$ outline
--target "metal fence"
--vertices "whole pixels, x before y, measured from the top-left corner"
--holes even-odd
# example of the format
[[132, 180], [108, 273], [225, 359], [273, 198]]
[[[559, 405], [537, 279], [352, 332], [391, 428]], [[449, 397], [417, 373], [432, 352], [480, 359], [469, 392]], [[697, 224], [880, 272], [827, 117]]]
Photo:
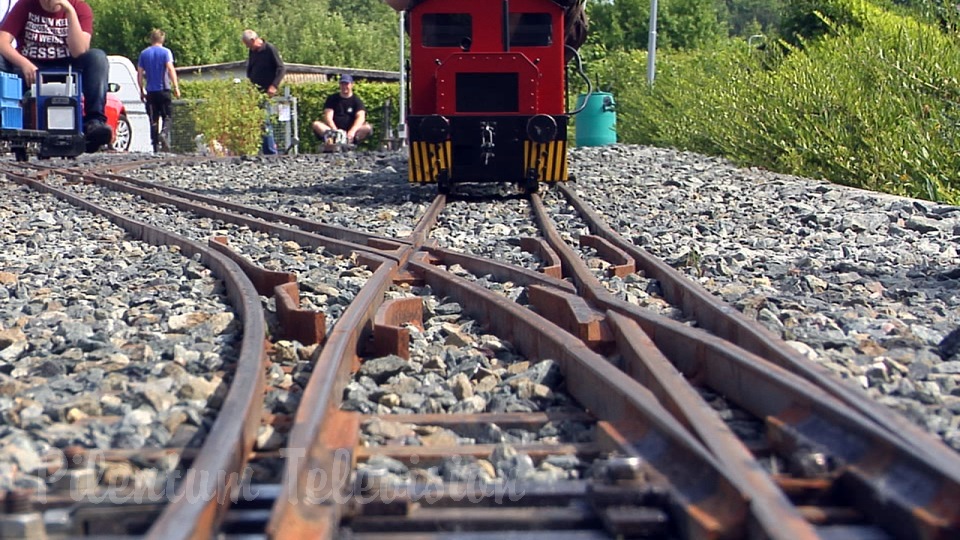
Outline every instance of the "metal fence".
[[[298, 99], [290, 94], [287, 87], [285, 95], [272, 97], [267, 103], [265, 121], [274, 136], [279, 154], [299, 154], [298, 115]], [[200, 106], [201, 100], [181, 100], [173, 100], [172, 123], [170, 132], [171, 142], [171, 150], [176, 153], [188, 154], [200, 152], [197, 139], [198, 135], [191, 111], [192, 107]]]
[[285, 95], [272, 97], [268, 104], [268, 121], [274, 135], [279, 153], [295, 155], [299, 153], [298, 99], [290, 94], [290, 88], [285, 86]]

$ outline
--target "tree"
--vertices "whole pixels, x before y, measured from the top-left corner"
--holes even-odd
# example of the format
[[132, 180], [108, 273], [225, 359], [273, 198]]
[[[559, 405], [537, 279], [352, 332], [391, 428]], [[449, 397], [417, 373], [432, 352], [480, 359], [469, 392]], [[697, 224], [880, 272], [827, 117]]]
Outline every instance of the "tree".
[[783, 0], [727, 0], [726, 5], [728, 16], [727, 18], [731, 35], [748, 37], [757, 33], [775, 33], [780, 21], [780, 15], [785, 8]]
[[[695, 48], [704, 46], [726, 34], [726, 28], [719, 15], [723, 6], [715, 0], [658, 0], [658, 47], [669, 48]], [[587, 5], [590, 28], [590, 43], [601, 44], [607, 50], [622, 50], [627, 51], [647, 48], [649, 39], [650, 0], [591, 0]]]
[[728, 31], [725, 21], [721, 21], [718, 10], [720, 6], [713, 0], [666, 0], [659, 4], [662, 9], [658, 17], [658, 43], [660, 43], [660, 35], [664, 37], [663, 46], [678, 49], [698, 49], [714, 44], [720, 39], [727, 36]]
[[274, 0], [268, 11], [261, 12], [257, 15], [260, 32], [277, 45], [286, 61], [301, 63], [373, 69], [396, 70], [399, 45], [399, 38], [396, 26], [396, 14], [388, 7], [377, 0], [379, 9], [372, 10], [367, 4], [374, 0], [332, 0], [329, 6], [323, 3], [304, 3], [299, 0]]
[[240, 59], [243, 51], [239, 38], [242, 29], [239, 21], [234, 15], [230, 0], [207, 0], [200, 2], [189, 0], [167, 0], [163, 2], [147, 3], [131, 0], [89, 0], [96, 19], [94, 44], [109, 54], [118, 54], [135, 59], [146, 45], [146, 37], [152, 28], [161, 28], [168, 34], [167, 46], [173, 51], [178, 65], [186, 65], [221, 62]]

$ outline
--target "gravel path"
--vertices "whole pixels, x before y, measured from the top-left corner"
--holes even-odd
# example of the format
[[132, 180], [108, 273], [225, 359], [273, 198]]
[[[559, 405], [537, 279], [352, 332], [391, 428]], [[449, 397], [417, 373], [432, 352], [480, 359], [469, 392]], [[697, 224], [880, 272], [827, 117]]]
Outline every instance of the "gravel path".
[[[736, 167], [720, 159], [662, 149], [620, 145], [571, 151], [572, 186], [620, 233], [657, 255], [795, 346], [801, 353], [903, 414], [960, 452], [960, 208], [867, 192], [813, 180]], [[0, 214], [0, 380], [8, 390], [0, 398], [0, 464], [6, 471], [30, 469], [46, 446], [64, 441], [31, 442], [29, 424], [39, 422], [37, 434], [54, 422], [61, 428], [86, 410], [82, 407], [63, 408], [64, 396], [33, 391], [40, 368], [54, 370], [46, 377], [64, 377], [61, 367], [86, 364], [99, 351], [115, 351], [83, 337], [151, 321], [155, 313], [164, 318], [186, 311], [226, 313], [216, 280], [201, 279], [179, 291], [198, 305], [139, 304], [120, 290], [153, 286], [181, 287], [185, 275], [203, 278], [207, 270], [173, 252], [129, 241], [120, 230], [92, 215], [3, 181]], [[406, 237], [433, 196], [432, 188], [407, 186], [403, 155], [377, 152], [276, 159], [257, 158], [151, 168], [129, 173], [137, 177], [389, 237]], [[438, 245], [493, 256], [529, 267], [537, 261], [516, 249], [518, 237], [530, 235], [529, 206], [520, 200], [501, 205], [470, 201], [451, 204], [435, 235]], [[210, 345], [184, 348], [166, 336], [150, 348], [165, 368], [210, 382], [234, 342], [232, 323], [214, 327]], [[156, 413], [148, 421], [135, 415], [117, 424], [137, 439], [161, 443], [171, 435], [136, 424], [159, 425], [165, 416]], [[134, 410], [155, 394], [141, 389], [136, 397], [99, 400], [100, 412]], [[292, 246], [259, 244], [259, 261], [290, 262]], [[622, 294], [645, 303], [647, 280], [626, 277]], [[544, 197], [555, 213], [570, 215], [557, 190], [546, 189]], [[174, 427], [184, 424], [201, 428], [208, 421], [194, 411]], [[79, 164], [123, 158], [110, 155], [80, 158]], [[26, 448], [30, 451], [17, 458], [4, 457], [10, 450]], [[175, 398], [187, 377], [170, 385]], [[73, 346], [54, 346], [58, 339], [74, 339]], [[206, 363], [204, 369], [187, 367], [187, 360]], [[492, 233], [497, 237], [485, 243], [479, 239]]]
[[572, 154], [578, 194], [600, 211], [614, 228], [790, 342], [805, 355], [895, 409], [960, 450], [960, 208], [876, 193], [754, 169], [739, 169], [722, 160], [669, 150], [634, 146], [576, 149]]

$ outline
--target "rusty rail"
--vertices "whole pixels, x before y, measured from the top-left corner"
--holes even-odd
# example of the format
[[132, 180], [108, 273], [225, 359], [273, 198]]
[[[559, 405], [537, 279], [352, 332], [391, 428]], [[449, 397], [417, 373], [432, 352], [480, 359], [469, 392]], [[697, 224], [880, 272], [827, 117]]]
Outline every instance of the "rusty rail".
[[[203, 263], [225, 282], [228, 297], [243, 321], [243, 336], [238, 354], [237, 369], [221, 408], [230, 415], [219, 414], [184, 479], [152, 528], [150, 537], [168, 539], [206, 538], [213, 535], [229, 504], [230, 494], [242, 477], [247, 455], [253, 447], [260, 421], [262, 401], [259, 397], [264, 390], [263, 355], [264, 318], [256, 290], [236, 263], [225, 256], [196, 242], [123, 216], [76, 196], [8, 169], [7, 178], [37, 191], [47, 193], [93, 213], [103, 215], [136, 238], [153, 245], [177, 245], [186, 256], [199, 254]], [[218, 482], [223, 477], [226, 483]]]
[[635, 260], [638, 268], [648, 276], [657, 280], [667, 299], [680, 308], [685, 315], [696, 318], [700, 326], [772, 363], [805, 378], [884, 428], [891, 434], [937, 462], [940, 469], [954, 472], [953, 479], [960, 479], [960, 462], [956, 453], [943, 445], [931, 435], [899, 415], [894, 414], [874, 401], [862, 390], [841, 383], [823, 368], [807, 360], [781, 340], [731, 306], [720, 301], [698, 284], [639, 247], [629, 243], [607, 225], [602, 218], [565, 184], [558, 188], [583, 217], [592, 232], [622, 250]]
[[[565, 186], [561, 188], [596, 234], [579, 239], [612, 262], [615, 276], [640, 271], [660, 281], [668, 299], [699, 320], [700, 329], [650, 313], [611, 295], [552, 227], [538, 195], [530, 198], [545, 239], [524, 242], [545, 261], [543, 274], [432, 246], [428, 235], [446, 204], [446, 196], [435, 199], [408, 240], [395, 240], [293, 218], [182, 191], [143, 182], [73, 171], [74, 177], [293, 240], [343, 255], [355, 255], [375, 272], [328, 336], [318, 335], [315, 314], [289, 315], [287, 323], [324, 342], [290, 431], [282, 483], [276, 490], [266, 531], [271, 538], [335, 538], [343, 520], [354, 520], [357, 538], [385, 538], [398, 531], [421, 531], [452, 522], [482, 530], [510, 527], [570, 528], [548, 532], [551, 537], [594, 538], [598, 530], [627, 536], [664, 527], [658, 508], [664, 507], [681, 536], [693, 538], [818, 538], [824, 524], [867, 521], [900, 538], [951, 538], [960, 534], [960, 459], [919, 428], [897, 432], [902, 419], [884, 420], [892, 415], [819, 372], [772, 335], [671, 268], [623, 240]], [[525, 504], [491, 507], [487, 498], [471, 509], [451, 504], [466, 488], [447, 484], [435, 505], [423, 505], [415, 486], [400, 487], [393, 502], [370, 501], [363, 512], [349, 476], [356, 462], [378, 454], [406, 461], [415, 455], [429, 461], [449, 454], [481, 456], [491, 451], [489, 446], [422, 448], [358, 449], [361, 414], [339, 410], [344, 388], [366, 354], [394, 354], [403, 357], [410, 339], [405, 324], [420, 325], [420, 303], [415, 299], [384, 301], [386, 290], [398, 282], [424, 283], [437, 293], [457, 300], [469, 316], [486, 323], [530, 359], [553, 359], [561, 368], [570, 394], [590, 412], [583, 416], [596, 424], [597, 441], [563, 445], [527, 445], [532, 456], [557, 451], [594, 456], [612, 452], [617, 456], [614, 483], [568, 482], [530, 488]], [[191, 505], [184, 495], [203, 488], [201, 474], [216, 465], [232, 472], [243, 466], [259, 421], [245, 416], [241, 427], [221, 427], [216, 442], [232, 450], [214, 458], [201, 452], [174, 502], [166, 508], [150, 533], [153, 538], [200, 538], [212, 534], [226, 513], [225, 494], [234, 483], [203, 493], [202, 505]], [[259, 272], [220, 244], [212, 250], [191, 242], [184, 252], [201, 252], [231, 273], [248, 272], [257, 287], [244, 280], [243, 293], [271, 291], [295, 314], [298, 296], [290, 274]], [[693, 385], [710, 388], [765, 422], [766, 448], [747, 447], [696, 392]], [[384, 417], [398, 421], [444, 425], [477, 422], [536, 425], [550, 415], [535, 413], [520, 415], [412, 415]], [[471, 272], [526, 286], [533, 311], [437, 267], [457, 264]], [[767, 451], [816, 466], [803, 477], [766, 473], [754, 453]], [[829, 493], [844, 498], [852, 507], [833, 507], [823, 502]], [[141, 223], [113, 215], [148, 237]], [[616, 351], [621, 361], [616, 367], [602, 355]], [[73, 203], [91, 209], [82, 199], [63, 193]], [[258, 382], [249, 392], [263, 392], [262, 370]], [[265, 220], [281, 221], [300, 229], [282, 227]], [[322, 486], [315, 482], [318, 471], [326, 475]], [[43, 191], [59, 191], [29, 179]], [[239, 302], [259, 304], [255, 294]]]
[[[883, 499], [886, 505], [861, 504], [859, 509], [876, 522], [906, 537], [939, 537], [960, 531], [960, 506], [952, 504], [960, 498], [960, 456], [946, 454], [939, 459], [929, 459], [930, 453], [920, 451], [859, 413], [844, 408], [836, 396], [736, 345], [702, 330], [650, 313], [611, 295], [553, 228], [539, 197], [533, 196], [533, 209], [545, 235], [563, 262], [565, 271], [578, 286], [580, 293], [601, 309], [608, 310], [621, 351], [627, 350], [627, 372], [647, 383], [678, 417], [697, 430], [701, 439], [731, 469], [734, 478], [746, 489], [754, 506], [773, 504], [782, 508], [786, 500], [782, 495], [769, 499], [773, 483], [754, 474], [760, 467], [755, 462], [744, 467], [745, 449], [720, 430], [709, 430], [709, 425], [693, 418], [704, 405], [699, 398], [682, 391], [686, 380], [704, 382], [760, 418], [767, 418], [776, 444], [786, 453], [805, 450], [805, 445], [826, 449], [843, 462], [841, 477], [858, 479], [844, 483], [853, 491], [862, 491], [858, 500]], [[797, 520], [797, 511], [790, 512], [788, 521], [772, 505], [758, 514], [766, 531], [784, 538], [803, 537], [812, 531]], [[700, 317], [724, 318], [733, 308], [719, 305]], [[662, 353], [684, 375], [680, 378], [659, 361]], [[929, 491], [918, 497], [910, 494], [916, 484], [929, 486]], [[554, 305], [540, 310], [549, 313], [562, 313]], [[629, 326], [634, 320], [642, 329], [645, 336]], [[799, 527], [791, 533], [785, 528], [787, 523]], [[644, 345], [647, 341], [655, 345], [659, 352]], [[689, 280], [679, 280], [676, 286], [681, 287]], [[713, 321], [719, 327], [730, 321]]]

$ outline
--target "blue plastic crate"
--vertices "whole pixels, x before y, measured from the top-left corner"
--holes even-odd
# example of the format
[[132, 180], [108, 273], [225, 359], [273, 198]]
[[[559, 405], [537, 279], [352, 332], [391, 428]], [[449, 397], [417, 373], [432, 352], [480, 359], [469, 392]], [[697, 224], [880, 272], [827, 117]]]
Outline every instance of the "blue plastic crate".
[[4, 101], [9, 100], [20, 100], [23, 95], [23, 87], [21, 77], [13, 73], [0, 72], [0, 96]]
[[19, 107], [8, 107], [4, 106], [0, 108], [0, 126], [3, 129], [23, 129], [23, 110]]

